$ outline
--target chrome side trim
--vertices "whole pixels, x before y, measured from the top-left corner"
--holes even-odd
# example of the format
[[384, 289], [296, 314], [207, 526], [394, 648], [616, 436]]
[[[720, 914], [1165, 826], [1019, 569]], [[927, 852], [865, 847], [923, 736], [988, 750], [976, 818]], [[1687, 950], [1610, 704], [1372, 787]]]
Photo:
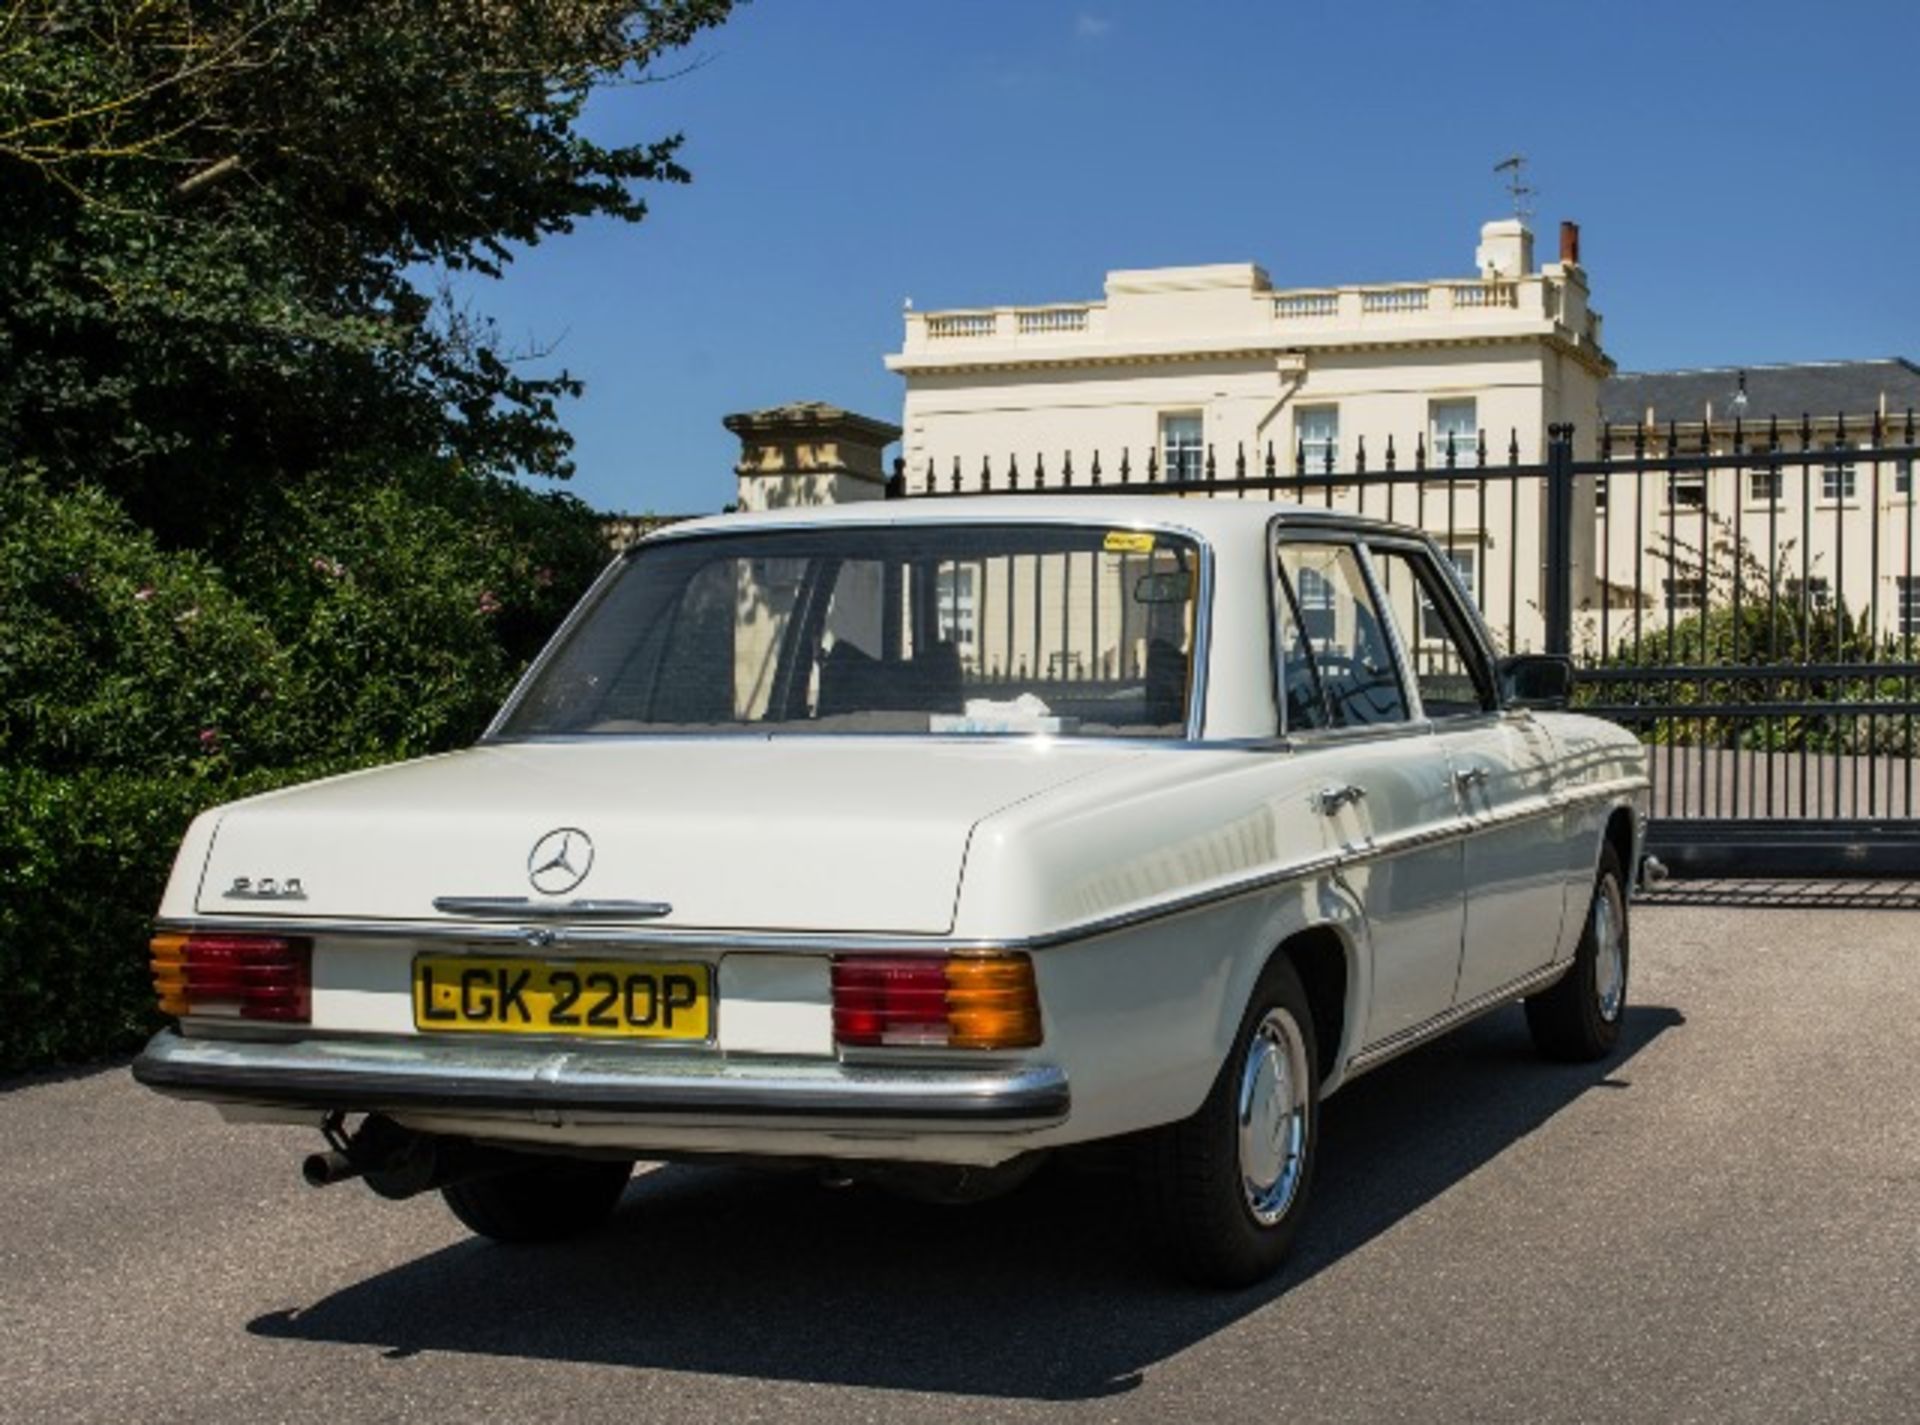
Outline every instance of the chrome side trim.
[[672, 913], [672, 905], [666, 902], [616, 899], [579, 899], [551, 902], [537, 902], [525, 897], [445, 896], [433, 899], [434, 909], [448, 915], [466, 915], [483, 919], [543, 919], [640, 920], [660, 918]]
[[267, 1041], [191, 1039], [169, 1029], [156, 1035], [131, 1066], [135, 1080], [168, 1096], [204, 1101], [350, 1111], [425, 1109], [498, 1111], [677, 1122], [692, 1117], [733, 1122], [770, 1121], [791, 1126], [894, 1123], [916, 1130], [1019, 1132], [1064, 1122], [1072, 1104], [1064, 1070], [1052, 1065], [994, 1064], [973, 1066], [853, 1065], [822, 1059], [727, 1059], [631, 1055], [587, 1045], [526, 1047], [499, 1043], [473, 1046], [404, 1039]]
[[1568, 972], [1573, 962], [1569, 959], [1554, 962], [1505, 985], [1451, 1008], [1440, 1015], [1362, 1048], [1348, 1060], [1342, 1083], [1449, 1031], [1470, 1019], [1556, 981]]
[[[552, 946], [631, 945], [741, 952], [945, 954], [970, 951], [1042, 950], [1205, 909], [1292, 882], [1364, 864], [1427, 845], [1471, 836], [1494, 822], [1457, 817], [1436, 825], [1374, 840], [1172, 898], [1029, 936], [980, 937], [868, 932], [745, 932], [652, 925], [604, 926], [451, 923], [437, 921], [300, 918], [270, 919], [221, 915], [158, 919], [156, 927], [163, 930], [217, 929], [234, 932]], [[1539, 803], [1528, 816], [1543, 816], [1591, 801], [1607, 801], [1647, 786], [1644, 777], [1590, 786], [1561, 800]]]

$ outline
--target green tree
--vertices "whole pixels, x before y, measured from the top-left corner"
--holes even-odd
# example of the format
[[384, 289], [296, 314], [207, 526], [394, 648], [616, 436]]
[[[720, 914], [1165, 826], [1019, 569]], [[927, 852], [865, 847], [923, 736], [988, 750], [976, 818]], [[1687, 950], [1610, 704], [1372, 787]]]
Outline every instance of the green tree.
[[613, 146], [585, 137], [577, 121], [595, 86], [657, 78], [660, 59], [727, 16], [725, 0], [0, 0], [0, 460], [36, 460], [55, 484], [96, 481], [166, 545], [225, 550], [249, 525], [252, 499], [271, 482], [327, 475], [359, 455], [450, 457], [472, 472], [565, 475], [571, 467], [557, 404], [579, 387], [567, 372], [530, 376], [485, 323], [466, 319], [422, 288], [422, 272], [499, 273], [515, 251], [597, 215], [639, 221], [645, 184], [686, 182], [677, 135]]

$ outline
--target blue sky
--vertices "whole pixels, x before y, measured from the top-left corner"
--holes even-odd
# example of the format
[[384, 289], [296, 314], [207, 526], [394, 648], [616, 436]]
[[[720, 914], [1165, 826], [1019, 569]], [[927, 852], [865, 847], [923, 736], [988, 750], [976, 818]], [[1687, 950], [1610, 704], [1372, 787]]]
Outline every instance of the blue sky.
[[1108, 268], [1244, 260], [1261, 262], [1280, 286], [1408, 279], [1470, 272], [1479, 223], [1507, 211], [1492, 164], [1516, 149], [1529, 156], [1543, 252], [1562, 218], [1576, 218], [1609, 349], [1624, 370], [1920, 353], [1920, 84], [1914, 70], [1920, 3], [1564, 4], [1057, 3], [1035, 0], [756, 0], [694, 46], [692, 73], [595, 97], [587, 121], [598, 138], [629, 141], [684, 130], [692, 186], [654, 188], [643, 224], [593, 223], [523, 254], [506, 278], [469, 294], [514, 343], [543, 347], [588, 384], [565, 418], [578, 439], [575, 493], [603, 510], [685, 512], [715, 509], [732, 495], [726, 412], [816, 398], [897, 420], [901, 386], [880, 361], [901, 343], [901, 308], [1096, 298]]

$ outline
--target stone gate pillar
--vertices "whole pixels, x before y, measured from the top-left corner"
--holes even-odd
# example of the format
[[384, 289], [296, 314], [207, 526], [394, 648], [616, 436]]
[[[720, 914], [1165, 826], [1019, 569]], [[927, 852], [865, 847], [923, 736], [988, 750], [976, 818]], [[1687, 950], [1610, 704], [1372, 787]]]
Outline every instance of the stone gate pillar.
[[741, 440], [741, 452], [735, 467], [738, 505], [742, 510], [761, 510], [879, 499], [884, 497], [886, 474], [883, 457], [887, 446], [900, 438], [900, 427], [820, 402], [803, 402], [725, 416], [723, 425]]

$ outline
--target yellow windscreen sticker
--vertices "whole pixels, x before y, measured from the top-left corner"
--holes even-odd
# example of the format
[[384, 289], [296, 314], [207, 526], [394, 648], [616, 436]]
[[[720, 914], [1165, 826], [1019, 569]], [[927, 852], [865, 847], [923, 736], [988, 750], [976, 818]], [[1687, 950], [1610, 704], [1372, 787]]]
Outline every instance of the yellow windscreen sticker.
[[1107, 532], [1104, 541], [1104, 553], [1147, 553], [1153, 550], [1156, 537], [1150, 532], [1116, 531]]

